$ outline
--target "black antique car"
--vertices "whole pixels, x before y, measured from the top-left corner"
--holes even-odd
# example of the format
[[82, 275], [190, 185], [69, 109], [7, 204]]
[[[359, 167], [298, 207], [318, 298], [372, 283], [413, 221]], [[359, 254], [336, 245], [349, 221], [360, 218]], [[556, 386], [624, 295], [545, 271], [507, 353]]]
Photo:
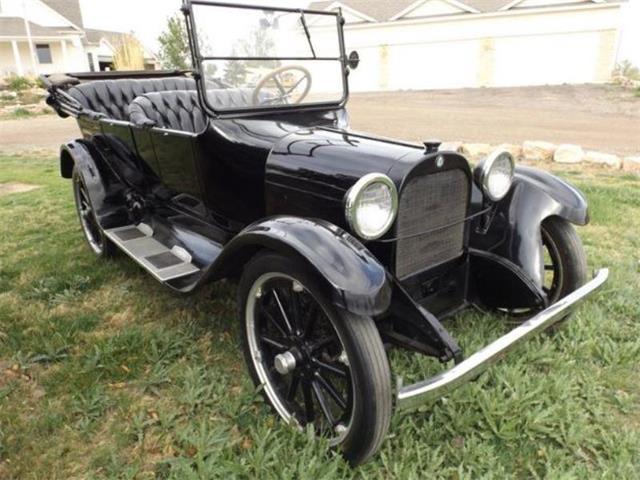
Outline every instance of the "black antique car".
[[[216, 279], [238, 281], [238, 316], [245, 359], [252, 379], [285, 422], [327, 437], [353, 465], [365, 461], [381, 446], [393, 411], [426, 404], [475, 377], [514, 345], [566, 319], [573, 307], [607, 280], [606, 268], [588, 280], [585, 253], [573, 226], [589, 222], [587, 203], [579, 190], [543, 171], [516, 165], [508, 151], [495, 151], [474, 168], [458, 153], [442, 150], [435, 140], [416, 145], [349, 130], [347, 77], [358, 64], [358, 54], [345, 55], [342, 13], [224, 4], [202, 0], [185, 0], [183, 7], [191, 48], [193, 71], [104, 72], [45, 76], [50, 103], [62, 117], [76, 117], [83, 137], [61, 146], [61, 176], [71, 179], [80, 223], [92, 252], [104, 258], [121, 249], [167, 288], [187, 294]], [[443, 324], [443, 320], [470, 306], [522, 318], [518, 327], [467, 358]], [[386, 350], [395, 346], [454, 364], [439, 375], [405, 386], [396, 371], [393, 383]]]

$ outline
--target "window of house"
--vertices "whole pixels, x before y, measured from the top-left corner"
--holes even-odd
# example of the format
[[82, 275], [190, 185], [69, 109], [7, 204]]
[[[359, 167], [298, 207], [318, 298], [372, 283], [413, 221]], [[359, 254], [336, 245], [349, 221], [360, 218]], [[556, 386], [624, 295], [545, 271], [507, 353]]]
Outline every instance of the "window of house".
[[38, 60], [40, 64], [51, 64], [52, 60], [51, 49], [49, 44], [36, 44], [36, 52]]

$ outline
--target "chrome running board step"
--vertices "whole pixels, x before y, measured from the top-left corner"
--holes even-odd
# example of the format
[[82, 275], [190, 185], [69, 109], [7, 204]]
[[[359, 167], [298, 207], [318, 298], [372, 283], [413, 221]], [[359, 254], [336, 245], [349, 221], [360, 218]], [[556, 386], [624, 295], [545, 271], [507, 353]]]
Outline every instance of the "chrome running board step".
[[122, 250], [158, 280], [164, 282], [191, 275], [201, 270], [191, 263], [192, 259], [190, 254], [184, 249], [178, 246], [169, 248], [153, 238], [153, 228], [143, 223], [132, 225], [105, 230], [106, 236]]

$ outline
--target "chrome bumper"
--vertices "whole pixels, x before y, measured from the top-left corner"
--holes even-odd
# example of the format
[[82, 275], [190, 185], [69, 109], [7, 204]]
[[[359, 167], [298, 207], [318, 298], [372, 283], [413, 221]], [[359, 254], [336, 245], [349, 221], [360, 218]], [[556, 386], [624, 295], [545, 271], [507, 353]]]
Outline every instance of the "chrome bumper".
[[534, 335], [546, 329], [563, 318], [579, 303], [603, 284], [607, 280], [609, 273], [608, 269], [600, 269], [592, 280], [548, 308], [472, 355], [468, 358], [450, 369], [426, 380], [410, 385], [405, 386], [399, 385], [396, 404], [397, 410], [402, 410], [414, 408], [442, 397], [463, 384], [475, 378], [512, 348]]

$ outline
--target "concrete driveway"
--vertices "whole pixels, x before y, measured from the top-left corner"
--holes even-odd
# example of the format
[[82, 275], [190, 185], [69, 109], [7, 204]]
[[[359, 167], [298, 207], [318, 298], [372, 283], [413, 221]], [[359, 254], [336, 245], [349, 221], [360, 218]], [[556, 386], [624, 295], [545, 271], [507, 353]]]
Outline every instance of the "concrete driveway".
[[[459, 140], [476, 143], [520, 143], [526, 140], [542, 140], [557, 143], [575, 143], [587, 148], [625, 156], [640, 154], [640, 98], [617, 86], [572, 86], [490, 89], [475, 89], [353, 94], [348, 105], [354, 129], [418, 142], [433, 138], [449, 141]], [[74, 119], [62, 119], [51, 115], [25, 119], [0, 121], [0, 151], [19, 151], [33, 148], [58, 149], [60, 144], [80, 135]]]

